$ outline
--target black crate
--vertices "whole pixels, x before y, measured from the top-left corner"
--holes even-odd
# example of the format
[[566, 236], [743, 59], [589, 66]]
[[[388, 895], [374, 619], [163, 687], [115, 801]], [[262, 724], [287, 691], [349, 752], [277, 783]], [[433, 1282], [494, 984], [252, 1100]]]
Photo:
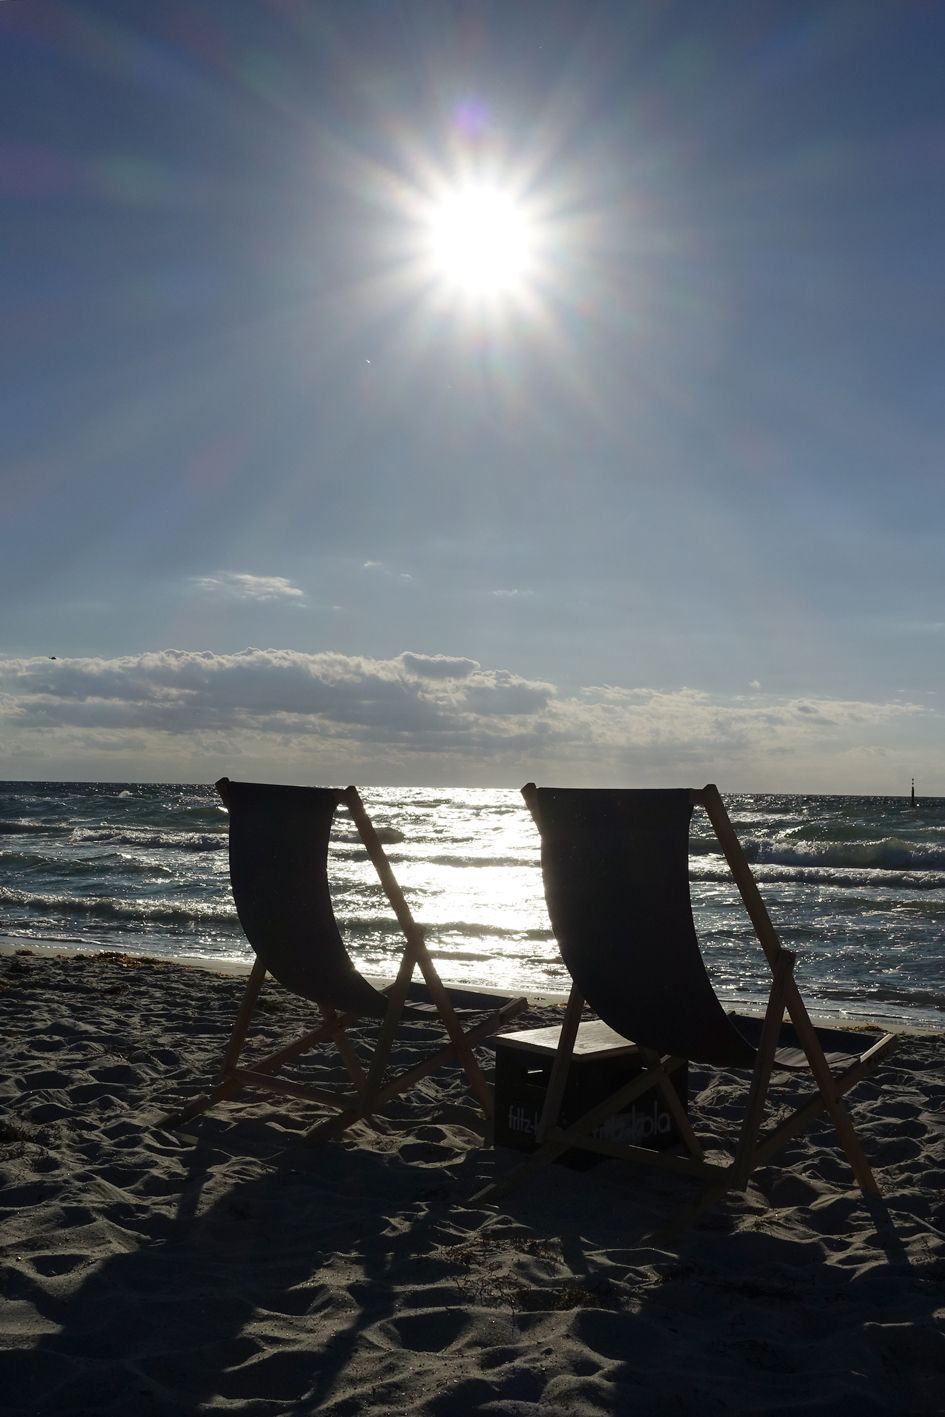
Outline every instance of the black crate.
[[[496, 1040], [494, 1144], [525, 1151], [536, 1150], [535, 1138], [559, 1038], [560, 1026], [500, 1035]], [[645, 1067], [637, 1047], [599, 1021], [590, 1021], [580, 1024], [558, 1121], [565, 1127], [622, 1086], [634, 1079]], [[650, 1089], [624, 1109], [612, 1115], [592, 1134], [599, 1139], [657, 1149], [672, 1147], [681, 1141], [671, 1116], [656, 1089]], [[684, 1061], [670, 1075], [684, 1109], [688, 1102], [688, 1067]], [[592, 1161], [594, 1154], [572, 1150], [563, 1158], [573, 1162], [580, 1156]]]

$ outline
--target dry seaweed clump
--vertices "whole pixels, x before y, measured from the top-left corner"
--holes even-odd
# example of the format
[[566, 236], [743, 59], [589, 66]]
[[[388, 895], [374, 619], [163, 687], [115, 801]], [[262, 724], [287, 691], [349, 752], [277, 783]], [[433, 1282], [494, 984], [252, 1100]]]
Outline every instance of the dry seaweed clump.
[[456, 1245], [443, 1247], [437, 1257], [465, 1271], [458, 1282], [478, 1303], [507, 1307], [516, 1312], [559, 1312], [585, 1308], [620, 1307], [620, 1299], [615, 1289], [605, 1277], [589, 1275], [582, 1279], [568, 1273], [557, 1244], [549, 1240], [528, 1236], [515, 1237], [479, 1235]]
[[168, 969], [172, 967], [168, 962], [150, 958], [144, 958], [117, 951], [103, 951], [92, 954], [80, 953], [73, 956], [74, 960], [94, 964], [106, 964], [134, 970], [143, 969]]
[[11, 1118], [0, 1118], [0, 1160], [11, 1160], [21, 1157], [25, 1154], [28, 1144], [34, 1141], [34, 1129]]

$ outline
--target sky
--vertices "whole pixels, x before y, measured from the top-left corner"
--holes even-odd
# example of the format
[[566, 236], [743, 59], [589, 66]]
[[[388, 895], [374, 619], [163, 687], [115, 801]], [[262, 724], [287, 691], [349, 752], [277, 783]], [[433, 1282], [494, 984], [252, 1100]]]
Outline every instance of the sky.
[[704, 0], [502, 0], [9, 0], [0, 6], [0, 506], [0, 777], [11, 779], [273, 781], [461, 786], [719, 784], [723, 791], [882, 792], [945, 795], [945, 398], [945, 281], [945, 6], [926, 0]]

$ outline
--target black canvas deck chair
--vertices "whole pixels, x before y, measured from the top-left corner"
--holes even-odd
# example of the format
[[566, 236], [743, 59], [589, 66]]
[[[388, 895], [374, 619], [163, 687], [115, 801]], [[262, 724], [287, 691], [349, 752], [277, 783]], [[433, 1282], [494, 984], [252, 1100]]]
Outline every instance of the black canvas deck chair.
[[[781, 946], [717, 789], [712, 784], [700, 790], [600, 790], [538, 789], [531, 783], [522, 791], [541, 834], [544, 884], [551, 923], [573, 983], [538, 1127], [539, 1147], [524, 1164], [480, 1193], [477, 1200], [491, 1199], [540, 1166], [575, 1146], [689, 1174], [703, 1182], [701, 1192], [679, 1221], [683, 1225], [731, 1188], [744, 1190], [754, 1169], [770, 1160], [784, 1144], [824, 1112], [830, 1117], [858, 1184], [866, 1194], [878, 1189], [841, 1097], [893, 1047], [896, 1036], [821, 1029], [813, 1026], [793, 978], [795, 956]], [[693, 920], [689, 886], [689, 827], [694, 805], [706, 809], [771, 971], [770, 995], [764, 1021], [727, 1013], [716, 995], [703, 962]], [[746, 1109], [731, 1159], [724, 1164], [707, 1160], [669, 1076], [682, 1060], [748, 1072]], [[584, 1001], [623, 1039], [634, 1041], [640, 1050], [641, 1073], [565, 1126], [557, 1125]], [[615, 1143], [600, 1134], [604, 1124], [653, 1087], [671, 1116], [682, 1145], [672, 1151]], [[771, 1076], [776, 1069], [804, 1070], [817, 1088], [791, 1116], [763, 1133], [762, 1122]]]
[[[389, 1101], [450, 1060], [457, 1060], [486, 1116], [492, 1118], [492, 1094], [473, 1052], [473, 1044], [495, 1032], [527, 1005], [524, 998], [511, 999], [444, 987], [419, 927], [415, 922], [356, 788], [342, 790], [232, 782], [224, 778], [216, 786], [230, 813], [229, 848], [231, 885], [239, 919], [256, 957], [215, 1086], [160, 1124], [175, 1126], [248, 1089], [300, 1097], [324, 1105], [329, 1111], [305, 1133], [310, 1141], [338, 1136], [356, 1120], [370, 1117]], [[333, 910], [328, 875], [329, 838], [336, 809], [343, 803], [348, 809], [404, 935], [405, 945], [396, 979], [388, 989], [378, 989], [358, 972], [345, 947]], [[271, 1054], [244, 1065], [240, 1061], [259, 994], [267, 974], [318, 1008], [316, 1027]], [[338, 1050], [347, 1079], [339, 1089], [310, 1086], [280, 1075], [283, 1067], [322, 1043]], [[438, 1020], [444, 1031], [443, 1044], [408, 1069], [393, 1073], [395, 1044], [401, 1024], [410, 1019]], [[366, 1018], [380, 1021], [371, 1057], [363, 1065], [349, 1031]], [[411, 983], [418, 966], [423, 983]]]

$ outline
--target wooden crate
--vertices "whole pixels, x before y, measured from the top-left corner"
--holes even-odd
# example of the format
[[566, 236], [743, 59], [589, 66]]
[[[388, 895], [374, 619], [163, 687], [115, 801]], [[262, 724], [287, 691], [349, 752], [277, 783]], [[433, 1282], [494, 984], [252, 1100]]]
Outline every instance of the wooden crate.
[[[535, 1137], [560, 1033], [560, 1025], [500, 1035], [496, 1040], [494, 1144], [525, 1151], [535, 1150]], [[636, 1076], [645, 1067], [638, 1048], [598, 1019], [580, 1024], [558, 1122], [564, 1127]], [[624, 1110], [609, 1117], [593, 1135], [617, 1142], [658, 1149], [676, 1145], [680, 1140], [671, 1117], [655, 1088], [649, 1090]], [[688, 1066], [682, 1061], [670, 1076], [684, 1108], [688, 1101]], [[572, 1150], [564, 1155], [571, 1162], [583, 1154]], [[597, 1158], [586, 1152], [582, 1156], [587, 1162]]]

